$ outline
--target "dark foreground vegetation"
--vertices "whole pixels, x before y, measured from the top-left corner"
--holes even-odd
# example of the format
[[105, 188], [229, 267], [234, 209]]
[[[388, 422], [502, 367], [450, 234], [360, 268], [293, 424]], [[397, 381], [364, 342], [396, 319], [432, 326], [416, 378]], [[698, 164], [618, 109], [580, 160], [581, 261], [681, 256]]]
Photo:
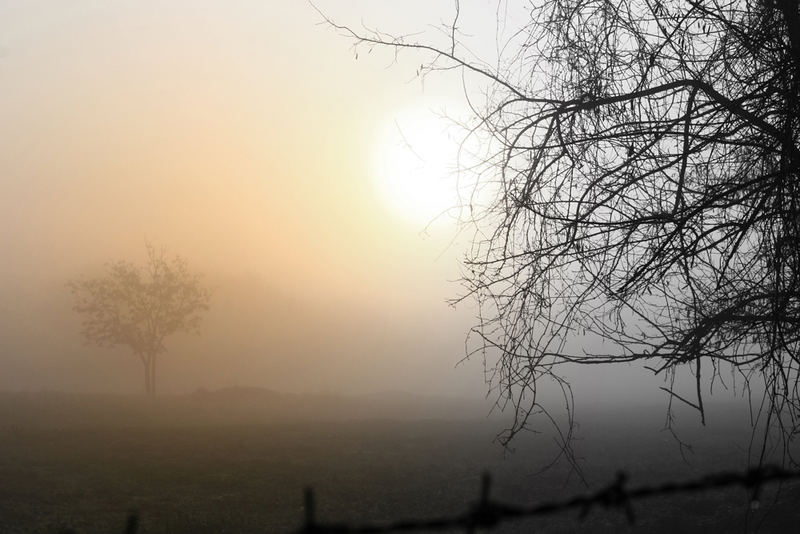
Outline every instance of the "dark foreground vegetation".
[[[695, 449], [683, 461], [678, 445], [668, 432], [661, 432], [663, 409], [596, 409], [581, 420], [576, 450], [590, 487], [583, 486], [565, 463], [536, 475], [558, 450], [551, 436], [531, 434], [517, 440], [512, 454], [491, 442], [502, 423], [496, 419], [470, 418], [438, 403], [423, 411], [424, 401], [399, 395], [360, 399], [329, 397], [292, 397], [265, 392], [237, 390], [160, 399], [44, 394], [4, 394], [0, 403], [0, 533], [56, 533], [68, 528], [80, 533], [122, 532], [129, 512], [139, 514], [139, 533], [194, 532], [203, 533], [288, 532], [302, 524], [302, 488], [314, 487], [319, 521], [356, 523], [457, 514], [476, 499], [483, 469], [493, 473], [492, 497], [521, 504], [566, 497], [605, 485], [620, 468], [628, 472], [631, 486], [695, 477], [716, 470], [742, 470], [746, 465], [749, 430], [719, 408], [709, 427], [701, 431], [688, 426], [682, 435]], [[618, 510], [595, 510], [581, 522], [573, 513], [503, 525], [494, 532], [586, 532], [698, 532], [733, 531], [788, 532], [800, 524], [800, 485], [786, 482], [778, 495], [773, 485], [762, 492], [760, 509], [748, 511], [749, 496], [742, 487], [652, 500], [637, 505], [637, 521], [632, 527]], [[372, 406], [355, 413], [354, 405]], [[281, 415], [281, 405], [291, 417]]]

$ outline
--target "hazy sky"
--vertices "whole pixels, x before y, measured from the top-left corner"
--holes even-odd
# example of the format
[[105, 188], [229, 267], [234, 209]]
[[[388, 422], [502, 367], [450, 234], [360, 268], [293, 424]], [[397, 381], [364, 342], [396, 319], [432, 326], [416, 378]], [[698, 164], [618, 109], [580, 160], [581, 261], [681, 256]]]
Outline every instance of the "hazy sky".
[[[216, 291], [200, 337], [179, 336], [168, 341], [169, 351], [159, 365], [159, 389], [168, 393], [241, 384], [291, 391], [369, 392], [393, 389], [453, 395], [484, 395], [482, 361], [455, 368], [464, 353], [464, 338], [476, 311], [468, 304], [453, 310], [444, 301], [459, 295], [458, 263], [470, 234], [459, 234], [449, 216], [424, 229], [431, 216], [456, 200], [453, 187], [440, 183], [451, 163], [454, 132], [435, 116], [443, 109], [456, 118], [465, 113], [460, 77], [451, 75], [415, 79], [420, 57], [351, 48], [352, 43], [320, 23], [321, 17], [309, 3], [261, 0], [213, 2], [69, 1], [0, 2], [0, 247], [4, 252], [0, 268], [0, 389], [48, 389], [135, 392], [143, 389], [141, 364], [125, 349], [105, 350], [84, 346], [65, 282], [119, 258], [142, 262], [147, 240], [185, 257]], [[435, 26], [453, 17], [453, 2], [386, 2], [320, 1], [317, 6], [338, 21], [404, 33], [424, 29], [432, 39], [442, 39]], [[476, 46], [492, 53], [496, 1], [464, 2], [461, 24]], [[594, 368], [583, 382], [600, 389], [616, 387]], [[652, 382], [628, 381], [628, 392], [653, 388]], [[400, 146], [403, 139], [415, 148], [411, 154]], [[468, 31], [483, 20], [483, 31]]]
[[[64, 282], [115, 259], [143, 260], [146, 239], [180, 254], [216, 288], [201, 338], [176, 337], [159, 370], [161, 391], [179, 391], [244, 383], [297, 391], [370, 391], [387, 389], [473, 391], [483, 382], [479, 366], [454, 372], [473, 313], [467, 306], [455, 312], [444, 301], [457, 295], [458, 258], [465, 242], [446, 219], [423, 232], [427, 221], [445, 200], [442, 188], [398, 190], [398, 167], [429, 175], [448, 165], [442, 152], [449, 150], [445, 123], [437, 122], [434, 111], [459, 107], [458, 83], [413, 80], [416, 57], [392, 66], [392, 55], [380, 51], [357, 58], [348, 41], [320, 24], [321, 17], [308, 3], [275, 1], [199, 2], [18, 1], [0, 3], [0, 232], [2, 291], [1, 388], [134, 391], [141, 389], [140, 364], [123, 349], [108, 351], [83, 346]], [[321, 2], [319, 6], [345, 22], [424, 26], [442, 20], [427, 3], [369, 6], [370, 2]], [[437, 148], [423, 170], [398, 148], [398, 127], [413, 145]], [[453, 7], [443, 1], [441, 14]]]

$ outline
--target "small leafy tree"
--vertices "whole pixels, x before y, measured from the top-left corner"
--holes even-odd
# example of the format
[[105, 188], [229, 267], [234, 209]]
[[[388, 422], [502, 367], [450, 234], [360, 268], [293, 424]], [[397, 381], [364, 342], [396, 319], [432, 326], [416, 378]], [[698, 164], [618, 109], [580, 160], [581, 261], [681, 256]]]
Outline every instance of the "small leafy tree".
[[158, 356], [166, 351], [164, 339], [177, 332], [199, 332], [201, 313], [209, 309], [210, 291], [201, 282], [200, 276], [189, 271], [186, 261], [180, 257], [168, 258], [163, 250], [158, 250], [147, 244], [147, 262], [143, 269], [127, 261], [119, 261], [107, 264], [103, 275], [71, 281], [69, 286], [74, 298], [74, 310], [83, 316], [83, 333], [89, 343], [102, 347], [127, 346], [140, 358], [145, 370], [145, 390], [148, 395], [154, 395], [156, 390], [156, 365]]

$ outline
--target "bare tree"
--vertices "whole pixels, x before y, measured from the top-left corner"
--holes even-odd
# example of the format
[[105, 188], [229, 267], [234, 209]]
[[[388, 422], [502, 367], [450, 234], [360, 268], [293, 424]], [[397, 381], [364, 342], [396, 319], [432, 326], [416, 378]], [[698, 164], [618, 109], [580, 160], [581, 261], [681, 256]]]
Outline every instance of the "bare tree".
[[199, 332], [200, 313], [209, 309], [210, 292], [201, 282], [199, 275], [190, 273], [186, 261], [179, 257], [168, 259], [163, 250], [158, 250], [147, 244], [147, 263], [143, 269], [123, 260], [108, 264], [102, 276], [71, 281], [69, 285], [74, 298], [74, 310], [83, 316], [83, 333], [88, 342], [101, 347], [128, 346], [142, 362], [145, 372], [145, 389], [148, 396], [156, 393], [156, 365], [158, 356], [166, 351], [164, 339], [177, 332]]
[[[657, 375], [665, 375], [670, 404], [675, 400], [694, 407], [704, 420], [703, 377], [723, 381], [728, 368], [750, 391], [764, 392], [756, 405], [764, 427], [779, 428], [784, 449], [797, 430], [800, 415], [800, 13], [796, 0], [543, 0], [525, 3], [527, 16], [493, 59], [478, 59], [459, 41], [459, 5], [441, 33], [447, 36], [446, 43], [427, 44], [370, 30], [354, 30], [325, 20], [361, 47], [389, 47], [426, 55], [420, 73], [460, 71], [468, 85], [472, 79], [484, 90], [465, 92], [475, 114], [468, 136], [478, 136], [485, 151], [481, 153], [477, 186], [488, 203], [466, 197], [470, 222], [476, 225], [476, 238], [466, 261], [467, 296], [478, 298], [484, 319], [472, 331], [491, 369], [499, 400], [515, 409], [516, 421], [505, 437], [525, 429], [534, 413], [547, 415], [539, 401], [542, 383], [553, 381], [561, 387], [569, 408], [572, 396], [560, 370], [566, 365], [644, 362]], [[692, 395], [680, 394], [675, 385], [676, 370], [687, 369], [692, 373]], [[755, 377], [764, 382], [751, 390]]]

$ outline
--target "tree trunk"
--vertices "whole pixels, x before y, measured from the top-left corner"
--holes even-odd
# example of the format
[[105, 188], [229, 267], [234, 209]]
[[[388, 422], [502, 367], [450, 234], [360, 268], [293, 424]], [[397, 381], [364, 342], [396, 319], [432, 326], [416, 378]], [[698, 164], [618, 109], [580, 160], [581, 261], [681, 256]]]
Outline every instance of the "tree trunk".
[[147, 396], [151, 395], [151, 390], [150, 367], [150, 359], [146, 357], [142, 359], [143, 361], [145, 373], [145, 390]]
[[150, 373], [151, 371], [150, 383], [151, 391], [150, 395], [155, 397], [156, 391], [156, 354], [152, 354], [150, 361]]
[[156, 381], [155, 383], [156, 376], [155, 371], [156, 361], [156, 357], [153, 353], [144, 357], [143, 360], [145, 368], [145, 384], [146, 394], [149, 396], [154, 396], [156, 391]]

